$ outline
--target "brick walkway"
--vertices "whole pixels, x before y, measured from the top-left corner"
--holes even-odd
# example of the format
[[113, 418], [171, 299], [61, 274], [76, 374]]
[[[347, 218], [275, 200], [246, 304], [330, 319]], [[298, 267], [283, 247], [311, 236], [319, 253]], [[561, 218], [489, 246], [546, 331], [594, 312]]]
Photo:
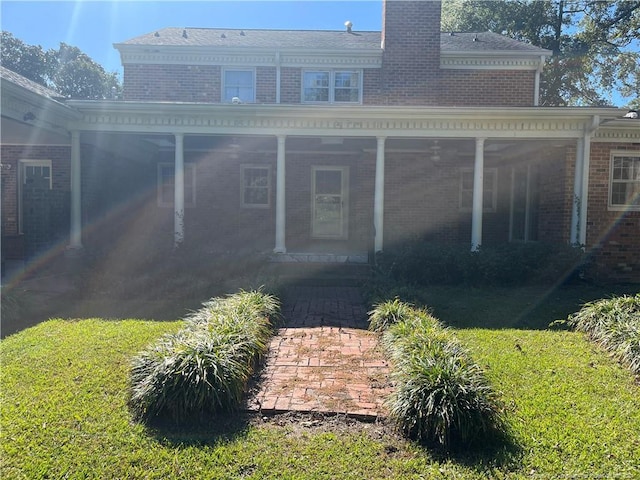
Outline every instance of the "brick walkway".
[[388, 383], [388, 366], [379, 349], [377, 335], [367, 331], [367, 311], [357, 287], [333, 287], [302, 286], [289, 288], [283, 297], [283, 313], [286, 324], [272, 340], [269, 353], [255, 394], [248, 402], [249, 410], [267, 413], [277, 413], [289, 411], [339, 413], [360, 417], [384, 417], [386, 413], [383, 403], [390, 390]]

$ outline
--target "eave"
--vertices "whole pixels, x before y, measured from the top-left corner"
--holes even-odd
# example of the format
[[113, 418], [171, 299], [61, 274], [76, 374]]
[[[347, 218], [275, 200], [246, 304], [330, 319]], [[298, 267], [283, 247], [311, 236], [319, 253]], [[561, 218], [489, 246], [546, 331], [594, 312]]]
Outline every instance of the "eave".
[[[246, 135], [340, 136], [345, 137], [423, 137], [456, 138], [476, 137], [493, 138], [581, 138], [596, 123], [621, 117], [626, 111], [614, 108], [542, 107], [521, 108], [517, 107], [501, 108], [344, 106], [268, 105], [244, 104], [240, 105], [189, 103], [91, 101], [71, 100], [67, 103], [82, 114], [82, 120], [72, 123], [69, 127], [81, 130], [138, 133], [213, 135], [219, 134]], [[637, 136], [630, 131], [624, 130], [631, 141]]]

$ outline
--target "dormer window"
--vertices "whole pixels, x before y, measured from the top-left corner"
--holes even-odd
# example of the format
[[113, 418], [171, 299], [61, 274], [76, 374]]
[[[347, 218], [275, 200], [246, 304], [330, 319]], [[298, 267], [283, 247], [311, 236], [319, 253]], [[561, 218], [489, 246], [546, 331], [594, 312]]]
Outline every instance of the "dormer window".
[[361, 103], [362, 95], [362, 71], [340, 70], [316, 70], [316, 71], [303, 71], [303, 82], [302, 101], [305, 103]]
[[226, 103], [231, 103], [235, 97], [242, 103], [251, 103], [255, 102], [255, 71], [251, 69], [225, 69], [223, 77], [223, 89], [222, 100]]

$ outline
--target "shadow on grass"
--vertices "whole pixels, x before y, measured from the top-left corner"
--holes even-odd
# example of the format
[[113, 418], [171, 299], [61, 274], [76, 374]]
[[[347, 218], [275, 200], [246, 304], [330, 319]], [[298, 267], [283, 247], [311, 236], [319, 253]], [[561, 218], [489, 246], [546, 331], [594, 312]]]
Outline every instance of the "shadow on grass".
[[253, 414], [242, 412], [225, 412], [218, 414], [207, 414], [188, 420], [178, 422], [166, 416], [157, 417], [149, 421], [143, 422], [148, 434], [163, 444], [170, 446], [196, 446], [213, 445], [223, 442], [232, 441], [244, 437], [248, 431]]

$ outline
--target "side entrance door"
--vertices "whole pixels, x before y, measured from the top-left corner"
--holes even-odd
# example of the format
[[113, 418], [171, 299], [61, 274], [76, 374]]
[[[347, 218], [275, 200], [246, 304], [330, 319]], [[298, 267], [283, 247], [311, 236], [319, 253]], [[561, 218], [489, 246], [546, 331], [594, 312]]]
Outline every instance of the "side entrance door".
[[312, 166], [312, 216], [311, 237], [317, 239], [348, 239], [348, 201], [349, 167], [337, 166]]

